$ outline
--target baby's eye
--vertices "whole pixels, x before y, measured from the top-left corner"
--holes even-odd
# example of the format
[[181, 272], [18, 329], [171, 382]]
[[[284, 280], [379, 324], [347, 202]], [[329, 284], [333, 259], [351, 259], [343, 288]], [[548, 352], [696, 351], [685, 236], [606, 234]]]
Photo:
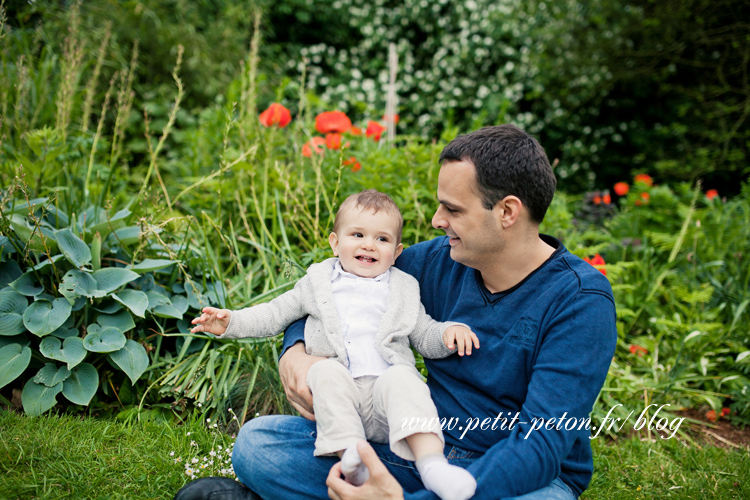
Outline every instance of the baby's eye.
[[386, 237], [380, 236], [382, 237], [378, 237], [378, 241], [387, 242], [388, 242], [388, 238]]
[[357, 232], [352, 234], [354, 235], [352, 236], [359, 238], [363, 237], [362, 233]]

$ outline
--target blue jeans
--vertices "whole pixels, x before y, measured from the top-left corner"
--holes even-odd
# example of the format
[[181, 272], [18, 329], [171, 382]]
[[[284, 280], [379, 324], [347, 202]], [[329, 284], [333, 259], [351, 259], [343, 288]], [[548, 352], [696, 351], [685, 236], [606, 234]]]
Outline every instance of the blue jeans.
[[[246, 423], [241, 429], [235, 443], [232, 459], [234, 470], [242, 483], [266, 500], [283, 499], [288, 500], [329, 499], [325, 482], [330, 470], [339, 459], [335, 457], [313, 457], [316, 434], [315, 423], [300, 417], [277, 415], [257, 418]], [[400, 458], [391, 452], [388, 444], [371, 443], [378, 456], [407, 493], [416, 492], [424, 488], [414, 463]], [[525, 495], [503, 500], [576, 500], [575, 494], [558, 477], [547, 487]], [[465, 468], [482, 455], [448, 445], [444, 448], [446, 456], [451, 464]]]

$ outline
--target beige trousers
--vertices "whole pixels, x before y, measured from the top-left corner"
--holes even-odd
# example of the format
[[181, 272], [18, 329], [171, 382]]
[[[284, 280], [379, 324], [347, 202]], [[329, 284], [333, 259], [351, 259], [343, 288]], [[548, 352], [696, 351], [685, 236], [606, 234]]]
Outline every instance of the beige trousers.
[[316, 419], [317, 433], [314, 455], [319, 456], [332, 454], [345, 449], [363, 439], [381, 443], [389, 443], [392, 452], [405, 460], [416, 460], [405, 438], [416, 433], [431, 432], [437, 435], [444, 444], [444, 438], [439, 424], [437, 410], [431, 399], [429, 389], [413, 366], [393, 365], [378, 377], [369, 376], [353, 379], [349, 371], [339, 362], [328, 359], [314, 364], [308, 372], [307, 383], [313, 395], [313, 405]]

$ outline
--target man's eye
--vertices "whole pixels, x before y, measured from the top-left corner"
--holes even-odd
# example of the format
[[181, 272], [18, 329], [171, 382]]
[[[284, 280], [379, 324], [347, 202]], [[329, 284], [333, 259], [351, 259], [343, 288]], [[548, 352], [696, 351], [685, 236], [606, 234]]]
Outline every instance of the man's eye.
[[451, 214], [453, 214], [457, 212], [457, 210], [449, 208], [450, 207], [445, 207], [447, 211]]

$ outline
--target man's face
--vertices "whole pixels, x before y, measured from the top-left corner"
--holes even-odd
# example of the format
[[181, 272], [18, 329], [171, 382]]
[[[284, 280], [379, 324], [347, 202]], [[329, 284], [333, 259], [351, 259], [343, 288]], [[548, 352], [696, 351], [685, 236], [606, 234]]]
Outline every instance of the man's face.
[[437, 197], [440, 204], [432, 220], [433, 227], [444, 230], [450, 238], [451, 258], [455, 261], [479, 270], [493, 260], [502, 248], [504, 242], [501, 227], [495, 213], [499, 209], [488, 210], [483, 206], [476, 179], [476, 172], [473, 163], [467, 161], [445, 162], [440, 169], [438, 181]]
[[396, 216], [385, 210], [374, 212], [368, 209], [363, 210], [359, 207], [352, 207], [341, 214], [338, 232], [330, 233], [329, 242], [335, 256], [339, 257], [343, 269], [348, 272], [364, 278], [373, 278], [387, 271], [394, 263], [404, 247], [396, 239], [399, 222]]

